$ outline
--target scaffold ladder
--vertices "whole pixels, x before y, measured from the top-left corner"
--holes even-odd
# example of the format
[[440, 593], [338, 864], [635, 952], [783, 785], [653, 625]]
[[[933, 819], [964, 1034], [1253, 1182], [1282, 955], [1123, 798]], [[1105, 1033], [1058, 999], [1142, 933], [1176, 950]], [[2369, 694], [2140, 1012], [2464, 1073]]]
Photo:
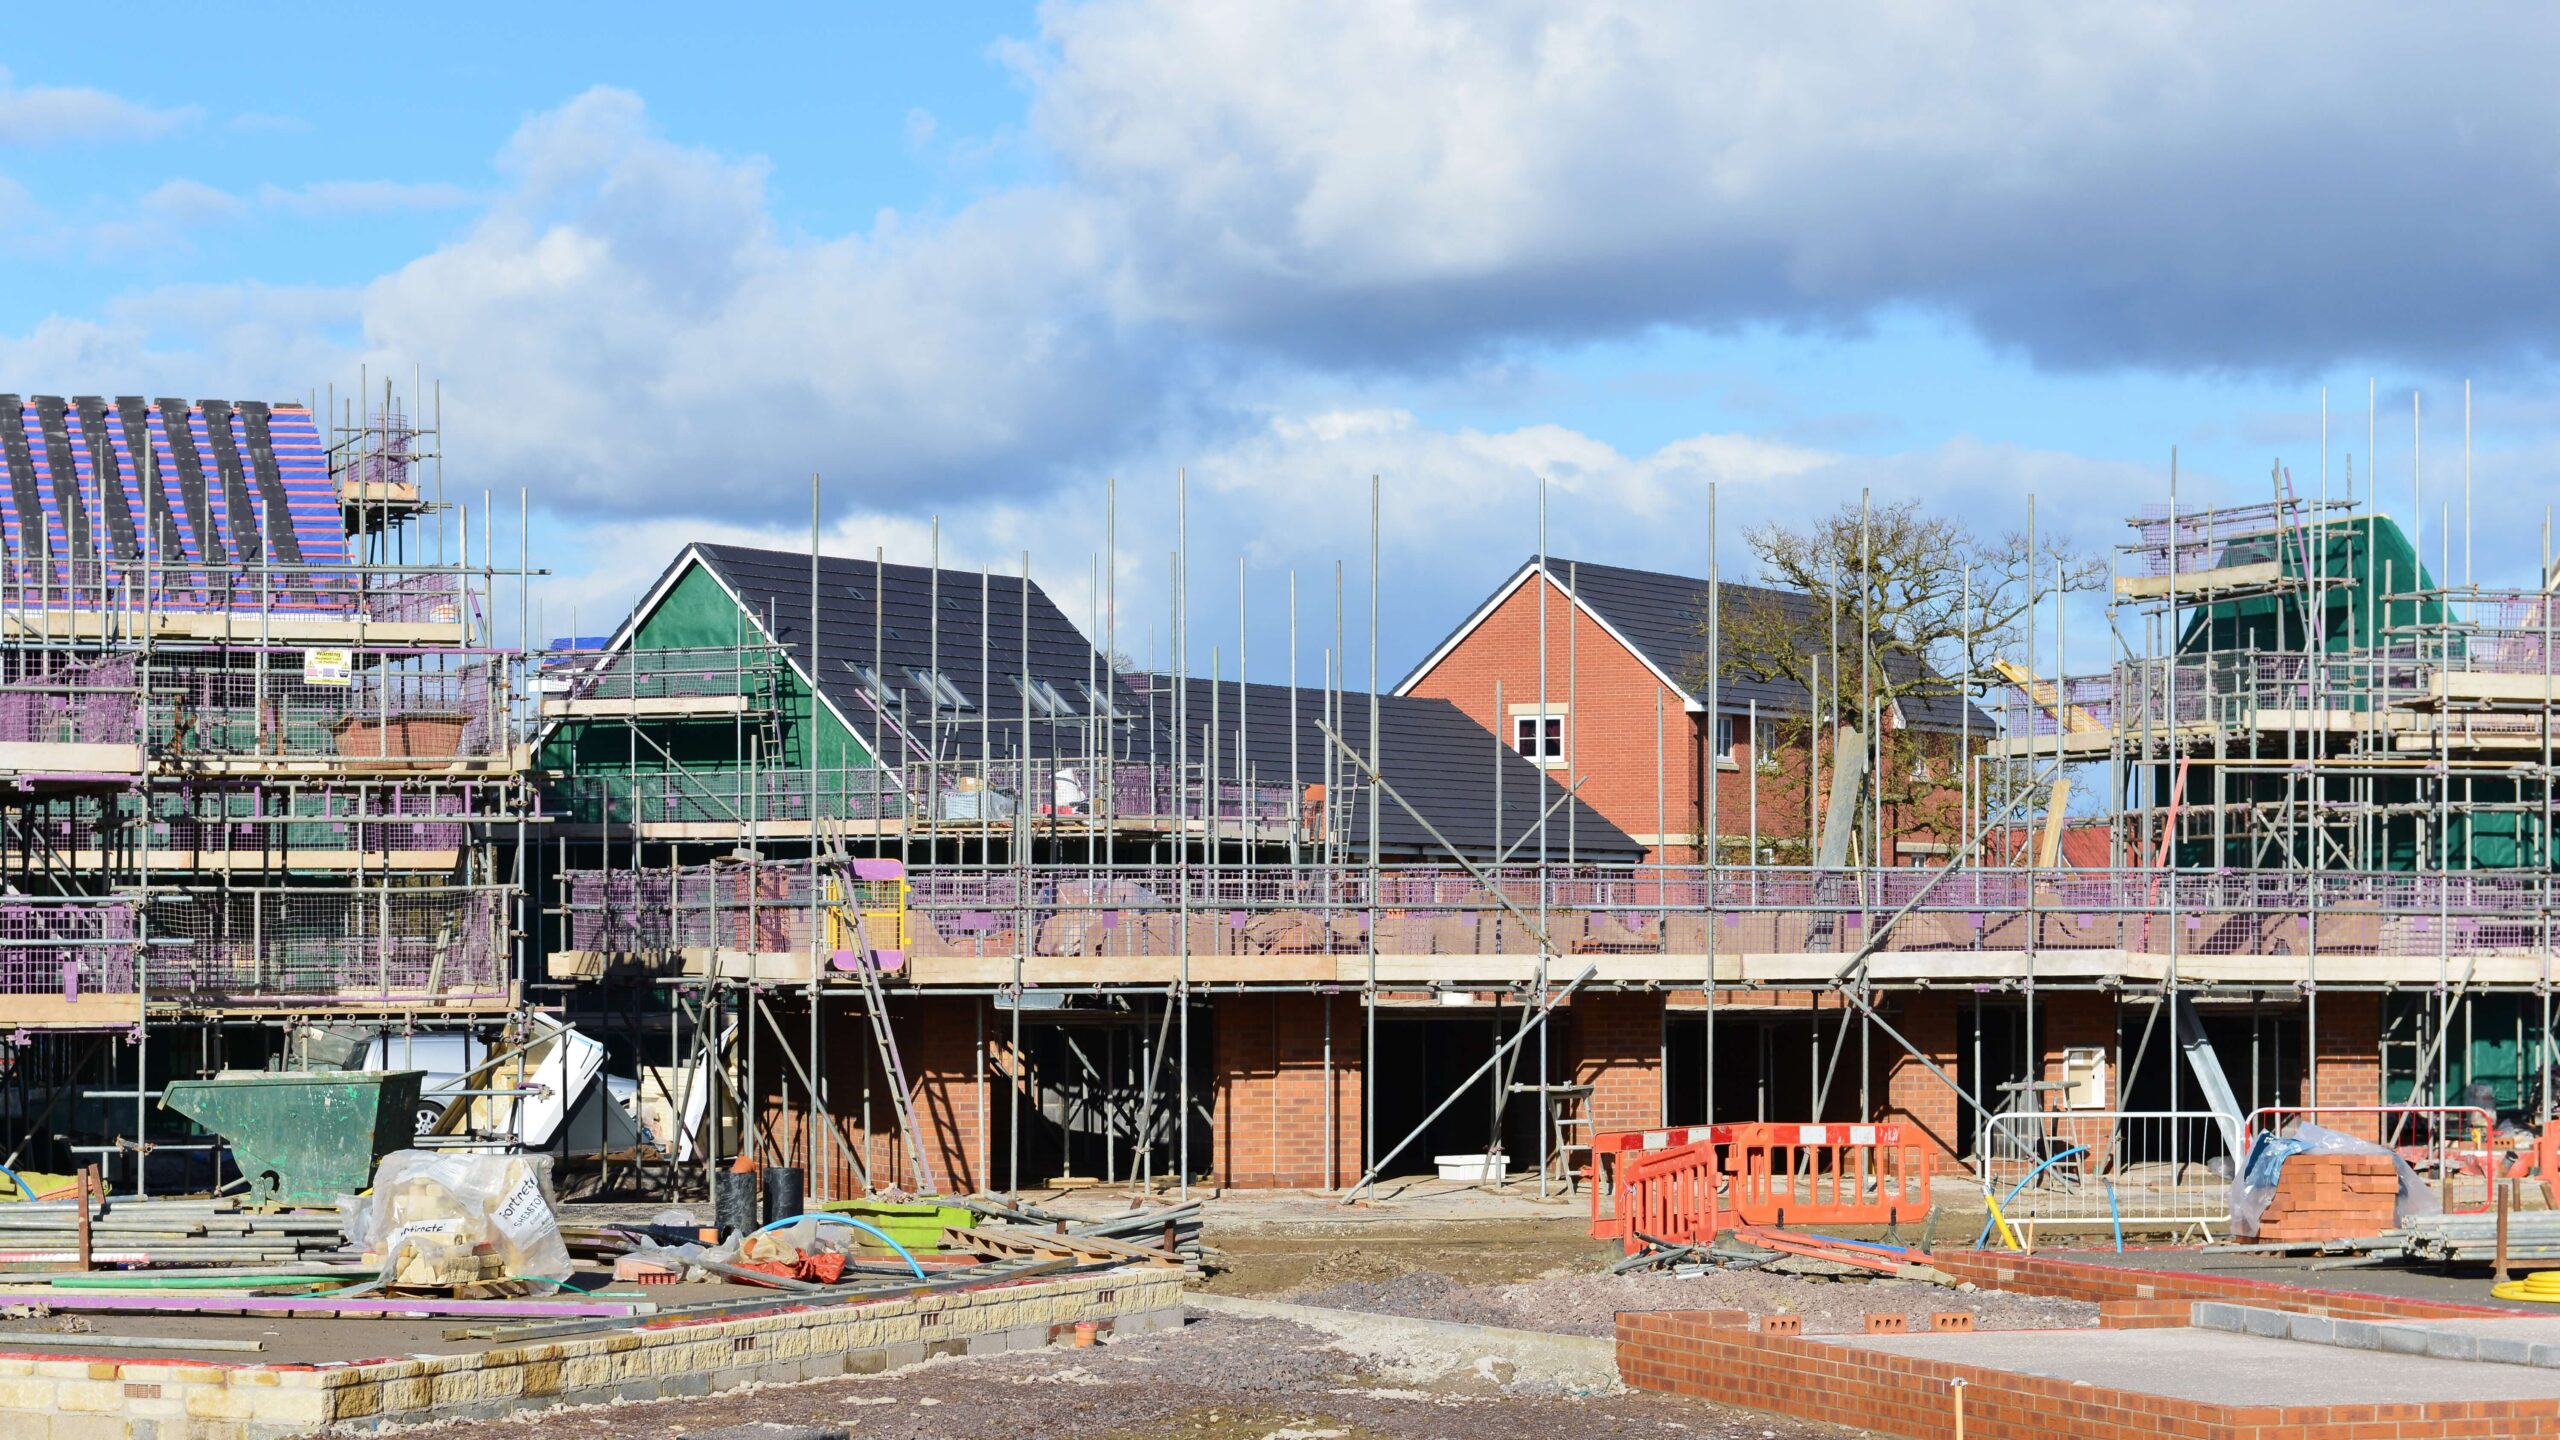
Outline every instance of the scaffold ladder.
[[[862, 984], [865, 1011], [891, 1087], [896, 1116], [908, 1148], [918, 1195], [935, 1195], [941, 1192], [916, 1117], [907, 1076], [886, 1008], [886, 996], [878, 978], [877, 950], [870, 945], [861, 907], [848, 896], [847, 907], [853, 922], [855, 942], [855, 970]], [[849, 870], [842, 873], [846, 883], [852, 879]]]

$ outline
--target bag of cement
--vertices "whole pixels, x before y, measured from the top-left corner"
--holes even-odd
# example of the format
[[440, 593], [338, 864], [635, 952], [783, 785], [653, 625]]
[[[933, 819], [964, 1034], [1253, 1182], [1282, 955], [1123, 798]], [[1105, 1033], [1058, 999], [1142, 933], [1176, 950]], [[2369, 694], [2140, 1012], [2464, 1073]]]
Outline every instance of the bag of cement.
[[389, 1287], [549, 1293], [574, 1272], [559, 1229], [550, 1187], [550, 1157], [535, 1155], [491, 1155], [410, 1150], [386, 1155], [378, 1165], [371, 1195], [342, 1201], [342, 1225], [348, 1242], [381, 1262], [383, 1284]]
[[2439, 1214], [2442, 1204], [2423, 1184], [2412, 1167], [2387, 1147], [2304, 1121], [2286, 1136], [2261, 1131], [2253, 1140], [2233, 1185], [2232, 1213], [2234, 1234], [2256, 1234], [2263, 1214], [2275, 1195], [2283, 1163], [2296, 1154], [2359, 1154], [2392, 1155], [2399, 1181], [2395, 1205], [2395, 1223], [2405, 1223], [2411, 1216]]

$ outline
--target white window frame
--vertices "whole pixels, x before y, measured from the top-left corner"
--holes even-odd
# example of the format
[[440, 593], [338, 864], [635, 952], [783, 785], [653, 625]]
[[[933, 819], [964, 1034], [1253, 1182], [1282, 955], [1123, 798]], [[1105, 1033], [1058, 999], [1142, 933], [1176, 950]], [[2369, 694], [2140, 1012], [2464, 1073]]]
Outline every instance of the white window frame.
[[1712, 741], [1714, 762], [1719, 769], [1738, 770], [1742, 766], [1734, 751], [1734, 739], [1747, 737], [1753, 760], [1760, 765], [1770, 763], [1774, 756], [1774, 717], [1758, 716], [1756, 725], [1749, 711], [1730, 711], [1717, 714]]
[[1095, 718], [1103, 720], [1117, 720], [1122, 718], [1122, 712], [1106, 688], [1098, 687], [1090, 681], [1079, 681], [1078, 686], [1087, 699], [1090, 712]]
[[[1512, 707], [1510, 741], [1515, 751], [1531, 763], [1546, 768], [1563, 768], [1569, 761], [1569, 720], [1562, 706], [1548, 706], [1542, 715], [1538, 707]], [[1538, 738], [1542, 719], [1548, 732], [1542, 744]]]

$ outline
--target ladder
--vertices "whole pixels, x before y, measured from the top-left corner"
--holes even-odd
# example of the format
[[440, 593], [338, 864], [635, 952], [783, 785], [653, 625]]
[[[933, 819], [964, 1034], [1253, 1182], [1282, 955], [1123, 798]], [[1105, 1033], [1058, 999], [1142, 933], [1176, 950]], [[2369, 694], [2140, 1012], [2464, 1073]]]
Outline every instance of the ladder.
[[843, 903], [852, 920], [855, 942], [856, 972], [863, 988], [865, 1012], [891, 1087], [896, 1114], [912, 1163], [917, 1195], [935, 1195], [941, 1192], [917, 1121], [907, 1077], [886, 1008], [886, 998], [873, 957], [877, 953], [868, 941], [861, 905], [851, 890], [854, 878], [848, 865], [839, 869], [839, 883], [848, 887]]

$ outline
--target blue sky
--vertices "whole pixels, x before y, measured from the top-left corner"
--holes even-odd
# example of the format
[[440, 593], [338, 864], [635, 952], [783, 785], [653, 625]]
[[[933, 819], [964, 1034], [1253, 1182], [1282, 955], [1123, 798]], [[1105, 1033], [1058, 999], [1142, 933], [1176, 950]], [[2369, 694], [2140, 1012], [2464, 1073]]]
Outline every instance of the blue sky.
[[2364, 457], [2366, 381], [2378, 386], [2384, 496], [2407, 509], [2410, 390], [2425, 392], [2428, 510], [2460, 496], [2461, 381], [2473, 379], [2481, 578], [2530, 582], [2559, 412], [2548, 402], [2560, 125], [2533, 60], [2556, 38], [2540, 15], [2416, 17], [2388, 7], [1721, 7], [1649, 3], [1183, 6], [1168, 0], [1095, 0], [1044, 7], [772, 7], [707, 24], [700, 9], [452, 6], [432, 16], [273, 7], [203, 50], [71, 26], [0, 51], [0, 383], [18, 390], [297, 396], [370, 370], [443, 381], [456, 492], [531, 497], [546, 630], [600, 629], [685, 537], [803, 541], [808, 473], [826, 474], [829, 548], [924, 559], [937, 517], [948, 563], [1034, 568], [1079, 616], [1117, 476], [1123, 648], [1161, 635], [1174, 473], [1189, 473], [1197, 636], [1234, 636], [1234, 565], [1246, 562], [1258, 672], [1279, 673], [1286, 574], [1311, 596], [1346, 561], [1358, 610], [1370, 473], [1387, 487], [1384, 670], [1396, 674], [1533, 545], [1540, 477], [1559, 554], [1702, 570], [1707, 483], [1725, 494], [1720, 555], [1744, 566], [1742, 531], [1874, 492], [2009, 527], [2034, 493], [2046, 524], [2105, 545], [2128, 509], [2164, 501], [2172, 445], [2190, 497], [2260, 495], [2274, 460], [2317, 489], [2321, 386], [2331, 389], [2333, 476]]

